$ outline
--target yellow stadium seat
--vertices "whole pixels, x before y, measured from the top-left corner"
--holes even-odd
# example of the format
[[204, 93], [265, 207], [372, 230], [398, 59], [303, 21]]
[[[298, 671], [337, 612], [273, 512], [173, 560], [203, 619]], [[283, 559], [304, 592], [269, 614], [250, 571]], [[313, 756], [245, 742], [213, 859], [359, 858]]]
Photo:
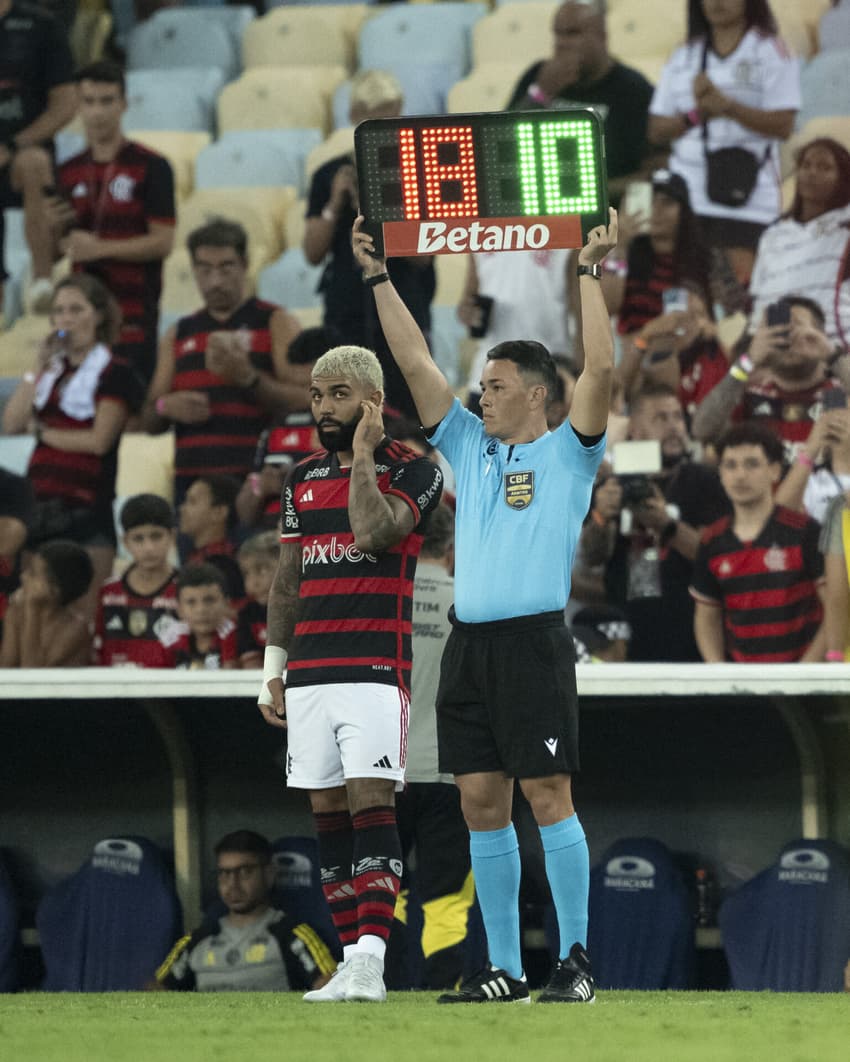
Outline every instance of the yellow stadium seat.
[[323, 321], [323, 307], [318, 306], [314, 307], [300, 308], [287, 307], [287, 312], [294, 316], [300, 322], [302, 329], [321, 326]]
[[771, 0], [770, 6], [779, 25], [780, 33], [802, 58], [809, 57], [817, 51], [819, 22], [822, 16], [830, 6], [830, 0]]
[[829, 116], [809, 119], [802, 128], [781, 145], [781, 170], [783, 178], [791, 174], [794, 168], [794, 159], [797, 151], [804, 145], [815, 138], [828, 137], [840, 143], [846, 150], [850, 151], [850, 117]]
[[[520, 65], [524, 68], [550, 55], [553, 47], [552, 20], [557, 7], [556, 3], [543, 3], [530, 1], [522, 3], [506, 4], [477, 21], [472, 28], [473, 70], [481, 64], [506, 61], [515, 66]], [[507, 93], [513, 88], [513, 84], [506, 84]]]
[[469, 256], [464, 254], [435, 255], [435, 264], [437, 285], [434, 298], [433, 305], [457, 306], [460, 302], [467, 274]]
[[283, 221], [286, 211], [296, 197], [295, 190], [287, 185], [280, 188], [226, 188], [197, 190], [179, 207], [175, 247], [182, 248], [190, 232], [215, 217], [224, 217], [240, 223], [247, 231], [249, 257], [252, 263], [265, 263], [276, 258], [283, 248]]
[[293, 127], [316, 127], [327, 133], [330, 129], [330, 106], [334, 90], [348, 75], [343, 66], [305, 66], [287, 68], [263, 66], [250, 68], [237, 80], [225, 86], [216, 102], [219, 133], [232, 129], [251, 129]]
[[154, 436], [143, 433], [127, 432], [122, 435], [118, 450], [116, 484], [116, 495], [120, 498], [127, 498], [139, 493], [153, 493], [173, 503], [174, 485], [174, 438], [173, 431]]
[[304, 198], [297, 200], [288, 208], [284, 222], [285, 241], [287, 248], [301, 247], [303, 240], [307, 202]]
[[325, 140], [308, 154], [305, 163], [305, 178], [308, 189], [310, 182], [315, 171], [326, 162], [346, 153], [352, 154], [354, 150], [354, 130], [352, 126], [345, 126], [334, 130]]
[[280, 6], [247, 25], [242, 38], [242, 59], [244, 67], [337, 64], [351, 69], [353, 58], [350, 41], [346, 36], [341, 23], [322, 6]]
[[468, 76], [455, 83], [449, 91], [447, 98], [447, 108], [450, 113], [461, 113], [481, 111], [496, 111], [503, 110], [507, 104], [515, 85], [529, 64], [523, 62], [512, 67], [506, 62], [489, 62], [474, 68]]
[[671, 3], [667, 0], [622, 0], [608, 13], [606, 23], [610, 52], [627, 65], [635, 66], [634, 59], [639, 56], [656, 56], [666, 60], [674, 49], [685, 41], [687, 32], [686, 3]]
[[202, 301], [194, 277], [189, 252], [182, 246], [172, 251], [163, 264], [163, 285], [160, 306], [163, 315], [187, 315], [200, 308]]
[[186, 199], [194, 189], [194, 167], [197, 156], [211, 141], [211, 135], [205, 132], [162, 131], [158, 130], [134, 130], [130, 137], [166, 157], [172, 165], [175, 182], [175, 192], [178, 202]]

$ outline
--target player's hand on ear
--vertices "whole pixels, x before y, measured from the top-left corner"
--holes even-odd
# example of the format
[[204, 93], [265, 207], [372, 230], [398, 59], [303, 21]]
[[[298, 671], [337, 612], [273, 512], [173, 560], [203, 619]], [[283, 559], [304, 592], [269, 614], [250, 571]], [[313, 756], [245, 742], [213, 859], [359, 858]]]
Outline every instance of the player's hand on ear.
[[608, 253], [617, 246], [618, 238], [618, 217], [617, 212], [612, 206], [609, 210], [609, 222], [607, 226], [601, 225], [594, 227], [588, 234], [586, 243], [579, 252], [579, 264], [590, 266], [602, 261]]
[[364, 220], [363, 215], [358, 215], [353, 224], [352, 237], [352, 247], [355, 259], [363, 271], [365, 277], [374, 276], [386, 271], [386, 259], [375, 256], [375, 248], [372, 236], [362, 228]]
[[372, 453], [384, 437], [384, 426], [380, 408], [374, 402], [368, 401], [361, 402], [362, 414], [361, 418], [357, 425], [353, 440], [353, 449], [366, 448]]

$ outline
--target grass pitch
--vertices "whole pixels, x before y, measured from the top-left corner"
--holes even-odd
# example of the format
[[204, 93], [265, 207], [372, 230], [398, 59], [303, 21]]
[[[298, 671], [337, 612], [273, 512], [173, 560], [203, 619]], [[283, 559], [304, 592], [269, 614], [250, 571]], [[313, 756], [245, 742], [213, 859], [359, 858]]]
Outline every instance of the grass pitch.
[[669, 993], [605, 992], [594, 1005], [529, 1005], [437, 1006], [429, 993], [393, 993], [386, 1004], [304, 1004], [299, 995], [245, 994], [27, 994], [0, 996], [0, 1058], [5, 1062], [350, 1062], [574, 1062], [844, 1062], [850, 1058], [850, 995], [829, 995], [673, 992]]

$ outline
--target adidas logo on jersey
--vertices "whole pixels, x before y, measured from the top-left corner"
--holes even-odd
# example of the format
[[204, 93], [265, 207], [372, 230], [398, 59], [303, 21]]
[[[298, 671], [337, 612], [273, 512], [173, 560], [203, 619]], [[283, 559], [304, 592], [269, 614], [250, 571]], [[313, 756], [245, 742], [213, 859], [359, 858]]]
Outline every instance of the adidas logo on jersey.
[[106, 625], [106, 630], [112, 631], [123, 630], [123, 623], [120, 617], [116, 615], [111, 618]]
[[307, 489], [301, 496], [298, 500], [302, 503], [313, 502], [314, 500], [312, 489]]

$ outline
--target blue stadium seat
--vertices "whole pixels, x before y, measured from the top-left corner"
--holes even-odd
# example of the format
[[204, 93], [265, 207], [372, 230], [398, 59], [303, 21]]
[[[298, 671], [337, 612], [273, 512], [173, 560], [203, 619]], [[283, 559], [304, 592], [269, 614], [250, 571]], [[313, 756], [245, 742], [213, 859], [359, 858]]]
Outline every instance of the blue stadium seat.
[[694, 929], [688, 892], [682, 874], [668, 850], [661, 842], [648, 838], [629, 838], [615, 842], [605, 853], [600, 864], [592, 869], [590, 883], [588, 948], [597, 985], [602, 988], [655, 990], [688, 988], [692, 983], [694, 968]]
[[275, 903], [296, 920], [306, 922], [318, 931], [335, 955], [340, 953], [339, 940], [322, 890], [318, 844], [315, 838], [307, 836], [285, 836], [273, 842], [273, 859], [277, 868], [277, 876], [273, 894]]
[[213, 18], [207, 18], [204, 11], [197, 9], [167, 9], [134, 27], [127, 40], [127, 67], [131, 70], [148, 69], [213, 68], [221, 70], [227, 81], [237, 76], [240, 68], [239, 51], [229, 31]]
[[18, 909], [17, 900], [0, 851], [0, 993], [10, 992], [15, 989], [17, 982], [18, 937], [19, 928]]
[[127, 72], [127, 97], [128, 107], [123, 119], [123, 129], [131, 134], [134, 129], [196, 131], [214, 134], [217, 97], [224, 83], [224, 77], [220, 70], [212, 68], [208, 70], [191, 69], [173, 70], [137, 70]]
[[834, 842], [817, 840], [797, 840], [784, 847], [776, 864], [757, 875], [725, 900], [719, 910], [719, 922], [734, 989], [820, 992], [841, 991], [844, 984], [843, 971], [850, 955], [850, 851]]
[[472, 2], [444, 2], [418, 5], [399, 4], [382, 10], [364, 23], [360, 31], [358, 43], [358, 67], [362, 69], [375, 68], [389, 70], [402, 81], [409, 109], [405, 113], [426, 113], [420, 108], [420, 95], [424, 106], [427, 96], [418, 90], [417, 82], [425, 84], [442, 95], [443, 102], [437, 113], [445, 111], [445, 96], [453, 84], [469, 73], [471, 62], [471, 26], [487, 14], [487, 4]]
[[147, 839], [136, 837], [122, 837], [100, 840], [84, 865], [41, 900], [36, 917], [46, 971], [45, 991], [104, 991], [141, 989], [177, 939], [181, 927], [180, 906], [168, 868], [158, 848]]
[[[453, 69], [450, 65], [435, 63], [417, 63], [391, 70], [402, 86], [404, 102], [402, 111], [403, 115], [436, 114], [446, 113], [448, 93], [456, 82]], [[332, 117], [334, 130], [351, 126], [350, 107], [351, 81], [346, 79], [336, 87], [332, 99]]]
[[259, 297], [289, 308], [321, 307], [323, 303], [317, 288], [324, 268], [321, 264], [314, 266], [307, 262], [301, 247], [290, 247], [274, 262], [264, 268], [258, 276], [257, 293]]
[[271, 130], [229, 130], [217, 141], [201, 151], [196, 160], [195, 171], [195, 187], [281, 186], [288, 185], [295, 187], [301, 195], [306, 191], [305, 163], [308, 153], [323, 141], [323, 132], [315, 127]]
[[810, 60], [801, 70], [801, 87], [802, 105], [796, 118], [796, 127], [801, 130], [807, 121], [815, 117], [846, 116], [850, 111], [850, 78], [846, 75], [850, 64], [850, 49], [837, 49], [820, 53]]

